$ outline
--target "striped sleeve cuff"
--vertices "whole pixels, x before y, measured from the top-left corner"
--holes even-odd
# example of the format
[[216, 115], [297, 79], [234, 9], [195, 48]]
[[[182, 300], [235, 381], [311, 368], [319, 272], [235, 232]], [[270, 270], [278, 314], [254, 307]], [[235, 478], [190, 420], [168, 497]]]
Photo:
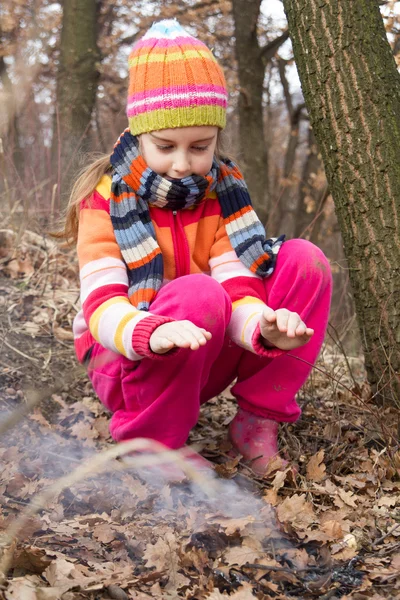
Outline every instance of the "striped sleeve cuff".
[[235, 301], [232, 305], [233, 310], [231, 320], [228, 327], [228, 334], [235, 343], [249, 351], [258, 355], [273, 358], [281, 355], [285, 352], [275, 347], [269, 348], [265, 346], [264, 339], [261, 334], [260, 327], [260, 319], [265, 306], [264, 302], [257, 297], [247, 296], [239, 300]]
[[268, 358], [275, 358], [280, 356], [288, 352], [275, 347], [266, 347], [264, 344], [265, 340], [261, 334], [260, 324], [258, 323], [254, 331], [252, 338], [252, 343], [255, 353], [261, 356]]
[[134, 351], [140, 356], [155, 359], [164, 359], [170, 356], [175, 355], [182, 349], [178, 348], [175, 348], [164, 354], [159, 354], [152, 352], [149, 344], [151, 335], [158, 327], [164, 324], [176, 320], [171, 318], [153, 314], [150, 314], [137, 323], [134, 329], [132, 337], [132, 346]]
[[232, 303], [232, 315], [227, 332], [230, 338], [238, 345], [255, 354], [255, 349], [253, 345], [253, 334], [256, 327], [259, 322], [265, 305], [260, 299], [249, 296], [243, 298]]

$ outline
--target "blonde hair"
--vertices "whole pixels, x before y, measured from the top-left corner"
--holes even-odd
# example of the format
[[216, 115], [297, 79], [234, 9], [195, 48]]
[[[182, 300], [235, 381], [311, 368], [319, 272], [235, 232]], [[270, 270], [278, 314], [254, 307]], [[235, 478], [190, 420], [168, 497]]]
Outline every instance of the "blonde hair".
[[[71, 242], [76, 242], [78, 236], [78, 232], [80, 205], [83, 200], [87, 200], [90, 207], [90, 197], [104, 175], [112, 173], [112, 167], [110, 163], [110, 155], [106, 154], [99, 157], [91, 164], [83, 169], [80, 173], [71, 191], [69, 201], [66, 209], [64, 223], [63, 227], [58, 231], [50, 233], [53, 237]], [[218, 161], [223, 157], [227, 157], [227, 153], [224, 149], [225, 142], [223, 130], [219, 129], [215, 151], [215, 155]]]

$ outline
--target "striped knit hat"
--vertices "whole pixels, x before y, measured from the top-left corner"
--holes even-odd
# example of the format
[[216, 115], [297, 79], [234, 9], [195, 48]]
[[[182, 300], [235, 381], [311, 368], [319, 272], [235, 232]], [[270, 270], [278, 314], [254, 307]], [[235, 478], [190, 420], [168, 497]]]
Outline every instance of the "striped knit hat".
[[130, 130], [133, 135], [171, 128], [208, 125], [224, 128], [226, 123], [227, 91], [224, 75], [212, 53], [203, 43], [187, 33], [176, 20], [164, 20], [154, 24], [134, 47], [129, 58], [129, 84], [127, 110]]

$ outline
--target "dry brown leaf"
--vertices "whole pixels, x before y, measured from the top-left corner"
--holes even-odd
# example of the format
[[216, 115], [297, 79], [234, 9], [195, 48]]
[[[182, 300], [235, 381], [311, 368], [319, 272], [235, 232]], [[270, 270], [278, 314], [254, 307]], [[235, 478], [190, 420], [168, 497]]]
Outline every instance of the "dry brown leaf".
[[242, 533], [248, 526], [254, 523], [255, 517], [251, 515], [247, 515], [249, 516], [238, 518], [232, 518], [218, 517], [210, 520], [210, 522], [217, 523], [224, 528], [227, 535], [232, 535], [237, 531]]
[[272, 488], [265, 492], [263, 497], [267, 502], [273, 506], [276, 506], [278, 503], [278, 495], [277, 490], [276, 490]]
[[312, 481], [319, 482], [323, 480], [325, 476], [326, 468], [325, 464], [322, 462], [324, 458], [325, 453], [322, 448], [317, 454], [313, 455], [308, 463], [307, 468], [307, 479]]
[[377, 501], [378, 506], [384, 506], [391, 507], [396, 506], [397, 503], [400, 503], [400, 496], [398, 495], [396, 496], [383, 496]]
[[338, 494], [341, 500], [347, 505], [353, 508], [356, 508], [357, 506], [356, 500], [357, 498], [354, 494], [353, 492], [343, 490], [342, 488], [338, 488]]
[[334, 559], [340, 561], [348, 561], [357, 556], [358, 552], [357, 548], [347, 547], [334, 554]]
[[[154, 568], [158, 571], [162, 572], [169, 569], [172, 560], [171, 553], [175, 553], [177, 544], [175, 539], [170, 538], [170, 542], [168, 543], [160, 537], [155, 544], [147, 544], [146, 549], [143, 555], [143, 559], [146, 561], [145, 568]], [[177, 557], [174, 561], [177, 562]]]
[[399, 553], [392, 555], [392, 560], [391, 567], [398, 570], [399, 574], [400, 572], [400, 553]]
[[65, 583], [65, 580], [73, 576], [73, 574], [76, 574], [76, 570], [74, 564], [64, 559], [59, 558], [54, 560], [44, 572], [43, 574], [45, 578], [50, 584], [52, 586], [56, 586], [61, 583]]
[[117, 532], [112, 529], [108, 524], [97, 525], [93, 530], [93, 536], [101, 543], [105, 544], [109, 543], [117, 537]]
[[333, 520], [329, 520], [329, 521], [324, 522], [321, 527], [322, 531], [326, 534], [327, 534], [328, 538], [332, 540], [335, 540], [343, 538], [343, 532], [341, 524], [337, 521]]
[[4, 272], [12, 279], [16, 279], [20, 277], [33, 275], [35, 271], [30, 258], [29, 255], [21, 255], [10, 260], [3, 268]]
[[272, 489], [276, 491], [283, 487], [287, 474], [287, 470], [283, 471], [278, 471], [276, 474], [272, 483]]
[[214, 588], [211, 592], [211, 593], [206, 596], [206, 599], [209, 600], [226, 600], [227, 596], [222, 594], [219, 590], [218, 588]]
[[40, 326], [32, 321], [27, 321], [21, 325], [21, 330], [34, 337], [39, 334], [40, 330], [41, 330]]
[[36, 589], [36, 585], [27, 578], [17, 579], [19, 578], [14, 578], [9, 584], [7, 589], [4, 593], [6, 600], [37, 600]]
[[148, 544], [144, 553], [143, 558], [146, 562], [146, 567], [150, 568], [154, 567], [158, 571], [164, 572], [168, 575], [169, 579], [166, 589], [173, 590], [186, 585], [189, 581], [185, 576], [178, 572], [180, 568], [178, 552], [180, 548], [175, 535], [169, 530], [163, 538], [159, 538], [156, 544]]
[[[285, 559], [289, 558], [293, 564], [296, 569], [304, 569], [308, 567], [310, 557], [305, 549], [291, 548], [286, 549], [284, 555]], [[275, 566], [280, 566], [278, 562]]]
[[76, 423], [70, 428], [71, 434], [81, 440], [85, 446], [93, 446], [94, 442], [99, 436], [99, 432], [95, 429], [93, 427], [91, 423], [86, 421], [87, 420], [83, 420]]
[[239, 590], [234, 593], [234, 594], [230, 596], [231, 599], [236, 600], [251, 600], [256, 598], [258, 597], [253, 594], [252, 588], [253, 590], [253, 585], [246, 583], [244, 583]]
[[64, 597], [65, 592], [70, 588], [69, 584], [68, 586], [54, 587], [47, 588], [43, 587], [36, 590], [36, 596], [37, 600], [64, 600], [65, 596]]
[[[234, 600], [252, 600], [258, 597], [254, 595], [252, 590], [253, 586], [250, 584], [244, 583], [238, 591], [228, 597]], [[227, 596], [219, 591], [218, 588], [214, 588], [212, 592], [204, 597], [208, 600], [226, 600]]]
[[14, 554], [12, 564], [12, 568], [19, 568], [32, 573], [40, 574], [51, 564], [52, 560], [46, 553], [44, 550], [32, 547], [26, 547], [21, 550], [17, 550]]
[[224, 554], [224, 560], [229, 566], [233, 565], [237, 565], [242, 566], [247, 563], [254, 563], [258, 559], [262, 557], [262, 554], [258, 551], [248, 547], [244, 545], [240, 546], [234, 547], [228, 549]]
[[89, 569], [79, 564], [74, 564], [61, 557], [59, 557], [51, 563], [43, 573], [43, 577], [49, 582], [52, 587], [65, 587], [65, 589], [69, 589], [78, 585], [84, 588], [88, 585], [95, 582], [96, 578], [94, 577], [87, 576], [89, 573]]
[[312, 523], [316, 521], [316, 517], [311, 503], [307, 502], [305, 494], [299, 495], [296, 494], [286, 498], [277, 508], [277, 513], [279, 520], [283, 523], [288, 522], [296, 529], [304, 529]]
[[68, 330], [59, 326], [55, 325], [53, 327], [53, 331], [54, 335], [58, 340], [63, 341], [73, 341], [74, 337], [72, 330]]

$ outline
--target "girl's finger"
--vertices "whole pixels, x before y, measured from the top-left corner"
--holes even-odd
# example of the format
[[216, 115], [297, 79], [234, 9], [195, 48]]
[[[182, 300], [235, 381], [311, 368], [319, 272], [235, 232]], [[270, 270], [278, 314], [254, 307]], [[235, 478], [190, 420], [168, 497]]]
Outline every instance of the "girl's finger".
[[202, 333], [203, 333], [207, 340], [211, 339], [212, 337], [212, 336], [211, 332], [210, 332], [203, 328], [199, 328]]
[[289, 315], [289, 311], [283, 309], [278, 311], [277, 312], [277, 326], [280, 332], [285, 332], [287, 331]]
[[263, 312], [263, 316], [267, 323], [272, 324], [276, 322], [277, 318], [276, 312], [271, 308], [267, 306], [265, 306]]
[[299, 325], [295, 328], [295, 335], [298, 336], [303, 336], [305, 333], [306, 335], [307, 328], [304, 322], [301, 321]]
[[211, 334], [204, 329], [199, 328], [191, 323], [187, 326], [185, 322], [184, 329], [184, 334], [187, 338], [191, 340], [191, 349], [197, 349], [201, 345], [205, 345], [210, 337], [211, 339]]
[[[296, 334], [297, 328], [301, 325], [302, 321], [300, 317], [297, 313], [291, 312], [288, 317], [287, 328], [287, 335], [292, 338], [296, 337]], [[305, 331], [305, 327], [303, 332], [304, 333]]]
[[196, 335], [193, 331], [189, 329], [183, 328], [180, 333], [180, 334], [182, 338], [185, 342], [181, 347], [189, 347], [192, 349], [196, 349], [200, 346], [199, 345], [198, 339]]

